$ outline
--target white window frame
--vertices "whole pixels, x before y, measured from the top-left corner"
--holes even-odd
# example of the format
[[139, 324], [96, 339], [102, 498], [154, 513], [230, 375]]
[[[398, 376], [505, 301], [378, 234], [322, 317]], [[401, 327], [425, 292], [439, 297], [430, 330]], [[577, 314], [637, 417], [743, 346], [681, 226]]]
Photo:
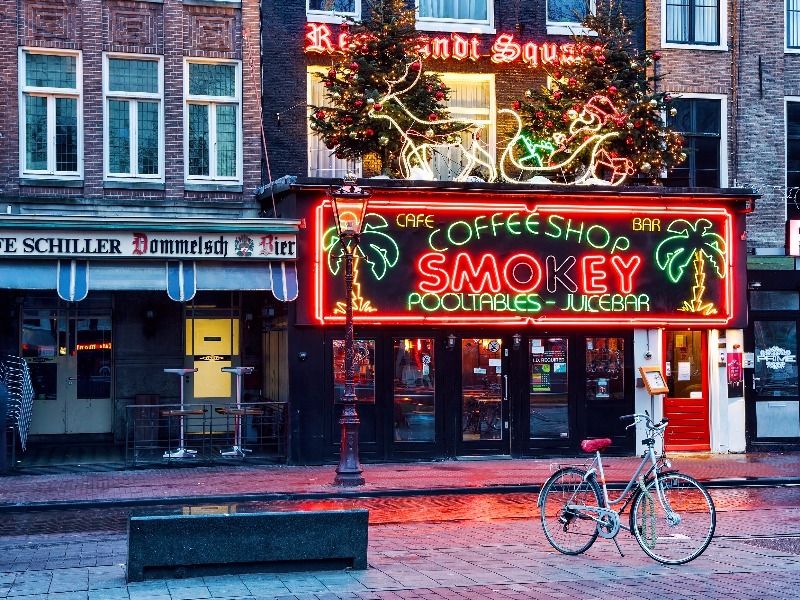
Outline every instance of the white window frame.
[[[84, 152], [82, 66], [82, 52], [34, 47], [20, 47], [18, 51], [18, 68], [19, 78], [18, 95], [19, 117], [19, 174], [21, 178], [31, 178], [73, 180], [82, 180], [84, 175]], [[40, 54], [70, 56], [76, 58], [76, 87], [72, 89], [26, 86], [26, 58], [27, 54]], [[25, 169], [26, 153], [26, 120], [25, 99], [26, 95], [47, 97], [48, 167], [45, 171]], [[77, 171], [56, 171], [56, 128], [55, 101], [57, 97], [77, 99]]]
[[[242, 184], [243, 162], [243, 141], [242, 64], [240, 60], [218, 60], [192, 57], [184, 59], [184, 87], [183, 91], [184, 101], [184, 169], [185, 183], [202, 184]], [[236, 175], [232, 177], [222, 177], [215, 175], [217, 169], [215, 148], [216, 132], [216, 111], [209, 109], [209, 175], [189, 175], [189, 107], [192, 103], [214, 107], [221, 105], [235, 105], [237, 109], [237, 156]], [[225, 97], [198, 95], [190, 95], [189, 64], [235, 65], [235, 96]]]
[[704, 50], [718, 52], [728, 50], [727, 40], [728, 36], [727, 16], [728, 12], [728, 0], [719, 0], [720, 7], [719, 12], [719, 43], [715, 45], [685, 43], [667, 42], [666, 0], [661, 0], [660, 4], [661, 16], [661, 47], [666, 48], [689, 49]]
[[344, 22], [348, 17], [356, 20], [361, 20], [361, 0], [354, 0], [354, 12], [340, 12], [309, 9], [310, 0], [305, 0], [307, 21], [312, 22], [331, 23], [336, 24]]
[[[800, 47], [789, 47], [788, 44], [789, 22], [788, 17], [788, 5], [786, 1], [784, 1], [784, 52], [788, 54], [796, 54], [800, 53]], [[797, 26], [800, 27], [800, 24]]]
[[720, 188], [728, 188], [728, 96], [724, 94], [713, 94], [693, 93], [676, 92], [669, 94], [676, 99], [695, 99], [720, 100]]
[[[441, 81], [449, 88], [458, 83], [477, 84], [477, 85], [489, 83], [489, 106], [486, 110], [486, 118], [478, 121], [482, 126], [489, 126], [488, 139], [483, 140], [486, 144], [486, 152], [497, 162], [497, 113], [496, 82], [495, 73], [465, 73], [447, 72], [440, 74]], [[449, 113], [452, 118], [458, 118], [467, 113], [474, 114], [476, 109], [466, 109], [462, 111], [457, 107], [453, 107], [453, 99], [447, 103]]]
[[415, 0], [416, 24], [416, 30], [423, 31], [454, 32], [462, 33], [483, 34], [496, 34], [494, 15], [494, 0], [485, 0], [487, 5], [487, 16], [486, 21], [453, 19], [440, 19], [420, 16], [419, 0]]
[[[323, 147], [325, 152], [332, 153], [324, 145], [322, 138], [310, 129], [310, 117], [307, 121], [307, 175], [311, 177], [332, 178], [341, 178], [351, 171], [361, 178], [362, 172], [362, 162], [343, 159], [332, 158], [332, 168], [323, 170], [319, 169], [312, 169], [312, 154], [320, 152]], [[314, 86], [323, 87], [323, 83], [314, 73], [325, 73], [328, 67], [310, 66], [307, 69], [307, 90], [306, 95], [307, 101], [311, 106], [313, 97], [312, 90]], [[309, 108], [309, 117], [311, 112]]]
[[[577, 23], [569, 22], [551, 21], [549, 17], [549, 6], [550, 0], [546, 0], [545, 5], [545, 9], [547, 14], [546, 19], [547, 35], [570, 35], [597, 36], [596, 32], [586, 28]], [[596, 14], [596, 0], [590, 0], [590, 10], [592, 14]]]
[[[103, 119], [104, 181], [129, 181], [164, 182], [164, 150], [165, 146], [164, 131], [164, 97], [163, 56], [148, 54], [103, 53]], [[110, 75], [109, 59], [134, 60], [146, 60], [158, 63], [158, 93], [138, 92], [109, 91]], [[109, 122], [109, 112], [108, 108], [109, 100], [131, 101], [129, 106], [130, 130], [130, 154], [131, 174], [110, 173]], [[136, 100], [158, 101], [158, 171], [156, 175], [139, 174], [135, 172], [138, 168], [138, 106]]]

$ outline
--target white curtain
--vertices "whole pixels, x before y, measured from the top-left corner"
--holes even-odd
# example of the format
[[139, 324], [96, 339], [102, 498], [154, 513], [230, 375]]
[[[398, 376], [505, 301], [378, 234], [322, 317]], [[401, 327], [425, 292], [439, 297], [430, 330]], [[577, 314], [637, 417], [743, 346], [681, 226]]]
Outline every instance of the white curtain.
[[439, 19], [450, 19], [484, 21], [487, 19], [487, 2], [490, 0], [419, 0], [419, 17]]
[[[361, 162], [350, 161], [336, 158], [332, 150], [325, 147], [322, 138], [308, 128], [308, 173], [309, 177], [340, 178], [351, 172], [361, 176]], [[324, 96], [325, 86], [313, 72], [308, 72], [308, 105], [323, 106], [329, 105]]]
[[695, 41], [699, 43], [718, 43], [719, 0], [695, 0], [694, 16], [695, 20], [694, 28], [695, 34]]
[[786, 0], [786, 43], [787, 47], [794, 48], [800, 47], [800, 0]]

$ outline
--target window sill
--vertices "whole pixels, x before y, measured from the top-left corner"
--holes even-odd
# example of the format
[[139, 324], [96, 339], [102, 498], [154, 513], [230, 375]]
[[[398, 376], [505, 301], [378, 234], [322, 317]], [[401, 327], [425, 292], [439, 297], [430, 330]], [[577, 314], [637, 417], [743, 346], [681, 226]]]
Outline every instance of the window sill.
[[229, 184], [214, 182], [205, 183], [191, 182], [186, 182], [184, 186], [184, 191], [211, 192], [226, 192], [241, 193], [244, 187], [240, 184]]
[[183, 4], [187, 5], [208, 6], [214, 7], [235, 8], [241, 8], [241, 1], [219, 0], [183, 0]]
[[139, 181], [111, 180], [103, 181], [103, 189], [134, 189], [157, 190], [165, 190], [165, 183], [153, 181]]
[[75, 188], [80, 188], [84, 186], [83, 179], [46, 178], [45, 178], [20, 177], [19, 186], [40, 187], [52, 187]]
[[698, 50], [721, 52], [729, 51], [727, 45], [707, 45], [687, 43], [663, 42], [662, 41], [661, 48], [666, 49]]
[[420, 31], [477, 34], [496, 34], [496, 29], [492, 24], [486, 23], [482, 23], [447, 20], [423, 20], [417, 19], [416, 24], [416, 29]]
[[547, 24], [547, 35], [587, 36], [596, 37], [597, 33], [592, 30], [583, 27], [578, 24]]

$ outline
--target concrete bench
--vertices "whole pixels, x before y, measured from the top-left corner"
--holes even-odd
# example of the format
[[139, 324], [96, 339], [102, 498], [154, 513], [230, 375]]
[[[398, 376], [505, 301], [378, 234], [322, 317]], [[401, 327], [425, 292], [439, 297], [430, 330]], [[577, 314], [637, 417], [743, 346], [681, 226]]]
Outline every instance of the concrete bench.
[[367, 569], [368, 511], [363, 509], [346, 510], [212, 514], [177, 514], [129, 516], [127, 580], [132, 582], [161, 578], [176, 578], [228, 574], [344, 568]]

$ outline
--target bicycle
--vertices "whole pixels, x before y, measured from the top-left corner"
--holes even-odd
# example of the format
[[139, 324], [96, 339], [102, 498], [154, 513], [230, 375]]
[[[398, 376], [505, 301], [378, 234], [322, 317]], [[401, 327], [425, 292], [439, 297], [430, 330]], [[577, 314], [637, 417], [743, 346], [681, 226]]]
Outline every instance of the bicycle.
[[[559, 469], [543, 484], [538, 500], [544, 532], [550, 544], [559, 552], [569, 555], [578, 555], [589, 549], [599, 536], [614, 541], [620, 555], [624, 556], [616, 539], [621, 529], [630, 532], [647, 555], [663, 564], [676, 565], [687, 563], [700, 555], [711, 542], [716, 524], [716, 510], [709, 492], [692, 477], [670, 469], [671, 464], [664, 454], [657, 456], [654, 449], [656, 437], [663, 436], [669, 420], [664, 419], [656, 425], [647, 413], [621, 416], [620, 420], [634, 419], [626, 429], [644, 421], [648, 434], [643, 443], [646, 447], [640, 464], [620, 495], [615, 500], [609, 497], [600, 453], [613, 443], [607, 438], [582, 441], [581, 447], [585, 452], [596, 453], [588, 468], [570, 466]], [[627, 526], [621, 519], [621, 514], [631, 505]], [[621, 503], [619, 510], [612, 508]], [[649, 462], [650, 468], [644, 472]]]

